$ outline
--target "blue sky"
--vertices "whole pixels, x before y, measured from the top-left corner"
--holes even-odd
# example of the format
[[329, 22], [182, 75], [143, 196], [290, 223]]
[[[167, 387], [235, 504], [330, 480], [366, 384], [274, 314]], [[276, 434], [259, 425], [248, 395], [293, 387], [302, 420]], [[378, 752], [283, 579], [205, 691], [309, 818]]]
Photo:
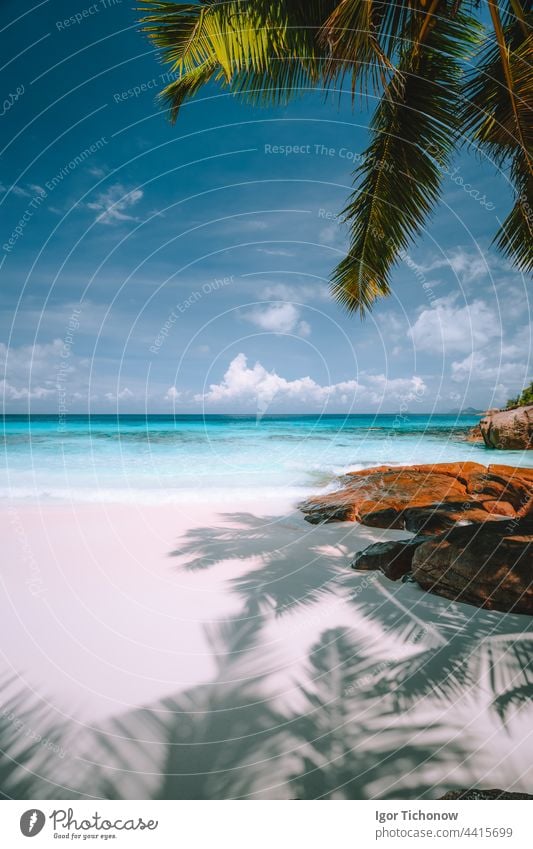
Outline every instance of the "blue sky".
[[166, 70], [137, 28], [130, 3], [101, 0], [95, 3], [53, 1], [32, 3], [6, 1], [3, 14], [2, 141], [0, 200], [2, 211], [1, 269], [0, 386], [6, 412], [116, 412], [165, 412], [346, 411], [446, 410], [470, 405], [482, 408], [503, 402], [530, 378], [531, 325], [526, 280], [488, 246], [512, 202], [507, 177], [471, 153], [461, 153], [444, 179], [444, 198], [421, 238], [404, 256], [393, 274], [393, 296], [381, 302], [364, 322], [345, 313], [328, 295], [328, 277], [346, 248], [346, 231], [337, 218], [350, 191], [352, 171], [367, 142], [368, 110], [352, 109], [350, 99], [325, 102], [320, 92], [308, 92], [288, 107], [260, 111], [211, 86], [184, 108], [175, 127], [155, 99]]

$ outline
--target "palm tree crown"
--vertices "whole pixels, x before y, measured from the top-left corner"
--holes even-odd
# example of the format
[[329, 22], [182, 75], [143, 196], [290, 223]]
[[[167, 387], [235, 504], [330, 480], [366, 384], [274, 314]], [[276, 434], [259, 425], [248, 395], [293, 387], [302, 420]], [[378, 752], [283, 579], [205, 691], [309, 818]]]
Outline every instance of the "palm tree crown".
[[[193, 4], [144, 0], [141, 10], [143, 28], [177, 77], [161, 92], [175, 121], [183, 102], [208, 82], [215, 82], [256, 104], [284, 104], [304, 88], [319, 86], [330, 91], [347, 83], [352, 93], [378, 97], [378, 104], [370, 123], [370, 142], [354, 175], [354, 190], [343, 213], [350, 227], [350, 251], [333, 272], [333, 293], [348, 310], [364, 314], [378, 298], [389, 294], [391, 270], [401, 254], [421, 230], [440, 197], [442, 177], [457, 146], [468, 142], [500, 169], [507, 171], [515, 192], [514, 205], [494, 238], [501, 251], [523, 272], [533, 269], [533, 140], [532, 5], [530, 0], [233, 0], [202, 0]], [[483, 13], [492, 22], [488, 29], [480, 24]]]

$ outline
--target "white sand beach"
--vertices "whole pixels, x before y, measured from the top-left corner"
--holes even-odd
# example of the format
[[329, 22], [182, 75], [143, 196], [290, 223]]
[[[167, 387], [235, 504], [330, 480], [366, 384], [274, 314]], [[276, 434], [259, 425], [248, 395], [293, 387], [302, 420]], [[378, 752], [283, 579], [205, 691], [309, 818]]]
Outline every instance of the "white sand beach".
[[47, 701], [53, 719], [67, 731], [46, 786], [60, 796], [76, 791], [83, 773], [83, 795], [100, 796], [104, 780], [118, 782], [124, 799], [160, 795], [172, 798], [434, 798], [455, 787], [482, 786], [527, 791], [533, 783], [532, 711], [507, 695], [526, 683], [522, 667], [531, 652], [531, 619], [491, 612], [429, 596], [412, 583], [393, 583], [377, 573], [355, 572], [348, 567], [354, 552], [379, 539], [405, 537], [407, 533], [380, 531], [350, 523], [310, 526], [296, 508], [281, 499], [219, 505], [19, 504], [0, 508], [4, 552], [2, 620], [5, 676], [18, 676], [16, 687], [29, 703]]

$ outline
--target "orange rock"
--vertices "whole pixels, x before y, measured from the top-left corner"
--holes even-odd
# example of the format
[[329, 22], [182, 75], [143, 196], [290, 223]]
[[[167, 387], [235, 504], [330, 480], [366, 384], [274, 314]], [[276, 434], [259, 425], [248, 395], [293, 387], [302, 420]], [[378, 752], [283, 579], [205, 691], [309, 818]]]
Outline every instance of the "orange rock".
[[509, 502], [501, 500], [494, 501], [490, 500], [483, 501], [483, 508], [488, 512], [492, 514], [510, 517], [514, 517], [517, 515], [515, 509]]
[[476, 526], [456, 527], [436, 539], [425, 541], [415, 549], [412, 562], [412, 574], [421, 587], [452, 600], [467, 602], [480, 607], [511, 612], [533, 614], [533, 521], [527, 519], [514, 522], [490, 521]]
[[475, 463], [449, 463], [406, 467], [382, 466], [346, 475], [343, 479], [344, 486], [336, 492], [310, 499], [302, 507], [308, 522], [357, 521], [369, 526], [409, 530], [418, 535], [412, 539], [373, 545], [356, 556], [353, 566], [358, 569], [378, 569], [394, 581], [410, 570], [420, 586], [441, 596], [493, 609], [533, 614], [533, 470], [495, 464], [488, 467]]
[[309, 499], [302, 507], [308, 521], [313, 523], [337, 521], [358, 521], [368, 526], [411, 530], [424, 533], [432, 533], [448, 529], [456, 524], [462, 525], [483, 522], [493, 517], [527, 515], [533, 510], [533, 470], [501, 465], [484, 466], [473, 462], [463, 462], [401, 467], [381, 466], [348, 474], [343, 477], [344, 487], [335, 492]]

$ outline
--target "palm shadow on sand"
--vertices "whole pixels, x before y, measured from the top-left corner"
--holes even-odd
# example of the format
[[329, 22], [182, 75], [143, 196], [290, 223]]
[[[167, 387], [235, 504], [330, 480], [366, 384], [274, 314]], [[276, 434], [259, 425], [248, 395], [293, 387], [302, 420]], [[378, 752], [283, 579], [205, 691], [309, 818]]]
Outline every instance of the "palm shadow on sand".
[[[169, 555], [177, 560], [176, 569], [197, 572], [238, 560], [241, 570], [226, 578], [231, 593], [240, 599], [241, 613], [206, 630], [217, 671], [210, 681], [75, 734], [73, 729], [51, 725], [47, 733], [70, 739], [69, 758], [43, 758], [42, 749], [25, 753], [23, 761], [9, 755], [9, 727], [0, 725], [4, 770], [1, 775], [5, 795], [17, 798], [160, 798], [169, 799], [296, 798], [423, 798], [475, 783], [490, 763], [490, 752], [483, 748], [483, 722], [477, 728], [465, 720], [464, 705], [499, 722], [500, 734], [505, 735], [513, 718], [531, 707], [533, 640], [524, 630], [524, 617], [507, 616], [452, 603], [421, 592], [415, 585], [394, 584], [379, 575], [355, 573], [348, 568], [352, 551], [351, 530], [334, 525], [309, 528], [295, 516], [284, 520], [242, 512], [223, 515], [220, 526], [192, 528]], [[275, 674], [286, 664], [279, 647], [268, 636], [275, 621], [285, 622], [289, 640], [306, 615], [317, 631], [287, 689], [280, 688]], [[320, 620], [323, 610], [348, 613], [350, 626]], [[359, 546], [376, 538], [374, 530], [357, 528]]]

